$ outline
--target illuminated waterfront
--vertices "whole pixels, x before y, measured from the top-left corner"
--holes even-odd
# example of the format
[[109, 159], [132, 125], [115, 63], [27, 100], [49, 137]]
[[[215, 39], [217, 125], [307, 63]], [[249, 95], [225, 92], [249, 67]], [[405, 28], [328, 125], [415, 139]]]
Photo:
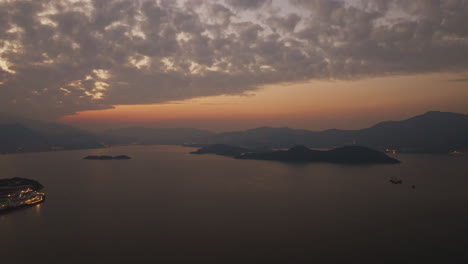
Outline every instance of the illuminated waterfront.
[[[21, 184], [20, 180], [18, 182], [19, 185], [6, 186], [0, 187], [0, 213], [5, 211], [14, 209], [19, 208], [25, 206], [30, 206], [35, 205], [41, 203], [45, 200], [45, 193], [34, 190], [33, 186]], [[13, 182], [16, 179], [12, 179]]]

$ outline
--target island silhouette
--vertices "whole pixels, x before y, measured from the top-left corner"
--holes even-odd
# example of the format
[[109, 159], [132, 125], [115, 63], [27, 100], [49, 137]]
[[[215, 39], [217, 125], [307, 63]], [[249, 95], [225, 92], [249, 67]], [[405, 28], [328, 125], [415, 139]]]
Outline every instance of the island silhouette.
[[378, 164], [395, 164], [400, 163], [400, 161], [376, 150], [361, 146], [346, 146], [329, 150], [314, 150], [301, 145], [293, 147], [288, 150], [281, 150], [262, 152], [253, 152], [248, 149], [239, 147], [220, 144], [214, 144], [216, 145], [207, 146], [191, 153], [194, 154], [213, 154], [233, 157], [237, 159], [266, 160], [289, 162], [324, 162], [331, 163], [354, 164], [369, 164], [373, 163]]

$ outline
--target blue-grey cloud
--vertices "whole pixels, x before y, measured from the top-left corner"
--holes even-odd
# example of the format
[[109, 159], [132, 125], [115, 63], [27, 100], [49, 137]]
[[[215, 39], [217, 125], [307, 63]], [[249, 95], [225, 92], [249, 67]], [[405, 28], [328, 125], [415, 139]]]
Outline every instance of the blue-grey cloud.
[[385, 75], [468, 70], [468, 0], [420, 0], [416, 1], [388, 0], [339, 1], [335, 0], [290, 0], [286, 11], [284, 5], [276, 6], [277, 1], [205, 0], [191, 1], [147, 0], [24, 0], [10, 1], [0, 0], [0, 111], [33, 117], [52, 118], [85, 110], [104, 109], [120, 104], [146, 104], [223, 94], [242, 94], [264, 84], [331, 78], [340, 79]]

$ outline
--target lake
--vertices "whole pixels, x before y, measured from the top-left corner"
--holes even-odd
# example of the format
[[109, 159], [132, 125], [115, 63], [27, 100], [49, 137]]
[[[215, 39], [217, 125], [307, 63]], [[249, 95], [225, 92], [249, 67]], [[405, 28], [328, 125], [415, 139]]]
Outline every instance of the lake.
[[[45, 187], [46, 203], [0, 216], [0, 263], [291, 263], [468, 263], [468, 156], [456, 157], [446, 155], [420, 155], [400, 154], [395, 157], [403, 162], [396, 165], [374, 165], [358, 166], [315, 163], [309, 164], [291, 164], [267, 161], [241, 160], [211, 155], [191, 155], [192, 148], [173, 146], [126, 146], [102, 149], [8, 155], [0, 155], [0, 178], [23, 177], [39, 180]], [[89, 155], [130, 155], [132, 160], [98, 161], [81, 159]], [[404, 180], [402, 185], [390, 184], [389, 179], [395, 176]]]

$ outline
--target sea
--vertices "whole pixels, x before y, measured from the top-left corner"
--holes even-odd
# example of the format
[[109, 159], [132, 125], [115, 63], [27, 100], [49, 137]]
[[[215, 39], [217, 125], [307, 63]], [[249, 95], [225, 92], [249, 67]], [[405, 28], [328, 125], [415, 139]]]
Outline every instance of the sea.
[[[42, 204], [0, 215], [0, 263], [18, 264], [27, 263], [286, 263], [438, 263], [468, 263], [468, 156], [408, 154], [393, 155], [403, 163], [394, 165], [344, 165], [321, 163], [295, 164], [269, 161], [241, 160], [213, 155], [194, 155], [189, 153], [195, 149], [179, 146], [120, 146], [101, 149], [0, 155], [0, 178], [23, 177], [37, 180], [45, 186], [46, 201]], [[132, 160], [82, 160], [87, 155], [129, 155]], [[391, 184], [392, 176], [402, 180], [402, 184]]]

